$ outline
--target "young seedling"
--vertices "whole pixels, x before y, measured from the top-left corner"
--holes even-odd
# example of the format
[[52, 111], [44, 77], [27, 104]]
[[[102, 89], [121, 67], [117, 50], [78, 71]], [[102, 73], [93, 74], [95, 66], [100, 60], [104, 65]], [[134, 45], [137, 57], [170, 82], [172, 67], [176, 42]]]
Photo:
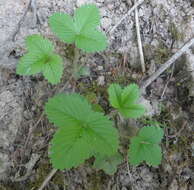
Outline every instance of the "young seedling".
[[161, 127], [149, 126], [148, 126], [141, 128], [137, 136], [133, 137], [131, 140], [131, 142], [128, 153], [129, 161], [132, 165], [136, 166], [140, 164], [141, 162], [146, 161], [146, 163], [150, 165], [155, 166], [159, 165], [161, 163], [162, 155], [161, 148], [159, 145], [162, 139], [164, 134], [163, 129], [159, 128]]
[[123, 158], [121, 154], [119, 153], [117, 153], [111, 156], [107, 156], [97, 155], [93, 166], [95, 168], [101, 170], [101, 169], [105, 171], [107, 174], [112, 175], [117, 171], [117, 166], [123, 162]]
[[144, 106], [136, 103], [138, 100], [140, 95], [140, 91], [138, 86], [135, 84], [131, 84], [123, 89], [121, 87], [119, 84], [111, 84], [109, 88], [108, 87], [109, 100], [110, 104], [119, 111], [124, 118], [137, 118], [143, 115], [145, 111], [145, 110]]
[[26, 38], [26, 44], [28, 51], [20, 60], [18, 65], [17, 66], [16, 73], [20, 75], [33, 75], [42, 72], [44, 77], [50, 82], [50, 83], [55, 84], [59, 83], [63, 72], [63, 62], [62, 58], [58, 55], [54, 53], [54, 47], [50, 41], [46, 39], [39, 35], [31, 35]]
[[79, 7], [81, 8], [76, 9], [73, 17], [67, 14], [63, 13], [56, 13], [50, 17], [49, 22], [50, 26], [52, 30], [56, 35], [57, 37], [66, 43], [70, 44], [75, 43], [76, 47], [81, 49], [87, 52], [95, 52], [104, 50], [107, 46], [107, 39], [104, 33], [98, 30], [97, 28], [100, 24], [100, 20], [99, 9], [93, 4], [89, 4]]
[[99, 154], [103, 156], [110, 156], [116, 153], [118, 148], [118, 135], [117, 130], [113, 127], [113, 123], [105, 116], [101, 113], [92, 111], [92, 106], [88, 103], [86, 99], [78, 94], [71, 94], [67, 95], [61, 94], [50, 99], [46, 105], [45, 111], [50, 122], [54, 123], [58, 128], [51, 142], [50, 155], [51, 161], [54, 168], [63, 170], [64, 169], [69, 169], [73, 167], [76, 167], [81, 164], [87, 159], [92, 156]]

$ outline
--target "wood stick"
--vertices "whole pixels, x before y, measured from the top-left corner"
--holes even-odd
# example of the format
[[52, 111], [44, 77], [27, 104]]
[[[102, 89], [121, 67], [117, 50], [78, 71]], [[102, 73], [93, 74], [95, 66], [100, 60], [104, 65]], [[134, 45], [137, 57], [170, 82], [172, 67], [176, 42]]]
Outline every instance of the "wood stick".
[[141, 86], [140, 84], [141, 90], [143, 93], [147, 87], [155, 80], [159, 77], [160, 73], [161, 74], [167, 69], [181, 56], [193, 45], [194, 45], [194, 38], [193, 38], [190, 40], [175, 53], [170, 59], [166, 62], [152, 75], [144, 82], [143, 83]]

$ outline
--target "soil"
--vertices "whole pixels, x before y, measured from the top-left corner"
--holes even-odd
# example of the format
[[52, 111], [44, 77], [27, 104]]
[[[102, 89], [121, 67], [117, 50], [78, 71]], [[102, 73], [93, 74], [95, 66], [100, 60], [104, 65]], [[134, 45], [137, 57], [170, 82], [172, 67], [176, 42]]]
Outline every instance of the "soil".
[[[75, 91], [87, 96], [94, 97], [92, 102], [99, 103], [108, 114], [110, 108], [107, 102], [107, 88], [111, 82], [116, 82], [126, 86], [132, 82], [140, 84], [152, 74], [183, 45], [194, 36], [194, 0], [146, 0], [138, 7], [141, 36], [146, 67], [146, 72], [142, 74], [137, 43], [134, 12], [125, 19], [116, 29], [113, 33], [106, 33], [109, 40], [109, 47], [103, 52], [87, 55], [82, 51], [77, 63], [86, 65], [88, 71], [86, 76], [82, 76], [77, 80], [69, 80], [71, 73], [71, 65], [74, 58], [73, 46], [62, 43], [52, 33], [48, 25], [48, 18], [55, 12], [65, 12], [72, 15], [75, 8], [85, 3], [94, 3], [100, 8], [101, 18], [101, 29], [106, 32], [116, 25], [132, 6], [134, 2], [129, 0], [32, 0], [34, 6], [28, 7], [30, 1], [24, 0], [0, 0], [0, 7], [0, 140], [0, 190], [31, 190], [38, 189], [52, 168], [48, 156], [49, 143], [56, 129], [47, 119], [43, 113], [44, 106], [48, 99], [59, 91], [66, 92]], [[107, 175], [102, 171], [97, 171], [91, 167], [92, 159], [77, 168], [66, 171], [58, 171], [54, 177], [50, 180], [45, 190], [136, 190], [194, 190], [194, 184], [194, 62], [194, 47], [174, 63], [173, 66], [160, 75], [147, 89], [141, 100], [148, 110], [146, 115], [141, 119], [129, 121], [129, 125], [143, 126], [156, 121], [165, 129], [165, 136], [162, 142], [163, 158], [161, 165], [157, 167], [151, 167], [143, 163], [137, 167], [127, 166], [126, 161], [119, 166], [114, 176]], [[63, 57], [66, 68], [60, 84], [54, 86], [48, 83], [41, 74], [28, 77], [16, 76], [16, 66], [20, 58], [26, 51], [24, 41], [27, 36], [33, 34], [40, 34], [52, 40], [58, 53]], [[115, 118], [115, 124], [120, 122], [119, 118]], [[130, 129], [125, 131], [127, 133], [131, 133]]]

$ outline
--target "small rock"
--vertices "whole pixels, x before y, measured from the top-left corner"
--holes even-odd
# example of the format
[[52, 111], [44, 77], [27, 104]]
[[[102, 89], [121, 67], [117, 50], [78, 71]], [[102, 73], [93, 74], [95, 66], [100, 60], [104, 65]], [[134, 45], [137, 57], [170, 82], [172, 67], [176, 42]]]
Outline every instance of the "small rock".
[[178, 183], [176, 179], [174, 179], [170, 185], [169, 190], [178, 190], [179, 188], [178, 187]]
[[92, 0], [77, 0], [77, 6], [79, 7], [84, 4], [94, 3], [94, 1]]
[[153, 179], [153, 174], [147, 169], [149, 168], [144, 168], [143, 170], [142, 168], [140, 175], [145, 182], [151, 182]]
[[109, 10], [113, 10], [114, 8], [114, 4], [113, 3], [109, 3], [107, 6], [107, 7]]
[[102, 71], [103, 70], [103, 66], [99, 66], [97, 67], [98, 71]]
[[152, 101], [152, 102], [148, 100], [146, 100], [146, 99], [142, 97], [140, 100], [140, 104], [144, 105], [144, 106], [146, 110], [145, 114], [143, 115], [149, 116], [158, 115], [160, 113], [160, 109], [157, 101], [155, 100]]
[[98, 85], [102, 86], [105, 85], [105, 77], [103, 76], [99, 76], [97, 80]]

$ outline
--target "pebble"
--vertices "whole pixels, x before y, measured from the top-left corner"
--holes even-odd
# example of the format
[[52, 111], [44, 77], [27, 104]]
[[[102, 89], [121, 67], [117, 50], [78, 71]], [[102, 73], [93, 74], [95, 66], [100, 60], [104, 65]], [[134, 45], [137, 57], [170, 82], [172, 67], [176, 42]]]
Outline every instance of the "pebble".
[[97, 80], [98, 85], [102, 86], [105, 85], [105, 77], [103, 76], [99, 76]]
[[98, 66], [97, 69], [98, 71], [102, 71], [103, 70], [103, 66]]

